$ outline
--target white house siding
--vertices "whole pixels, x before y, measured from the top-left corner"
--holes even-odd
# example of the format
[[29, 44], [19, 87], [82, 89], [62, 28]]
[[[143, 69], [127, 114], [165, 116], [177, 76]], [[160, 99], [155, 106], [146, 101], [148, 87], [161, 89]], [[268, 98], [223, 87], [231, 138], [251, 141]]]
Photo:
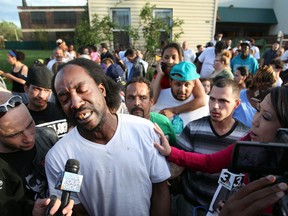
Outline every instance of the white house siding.
[[[149, 1], [151, 5], [156, 5], [156, 8], [163, 9], [172, 9], [173, 13], [173, 18], [176, 18], [184, 20], [184, 24], [182, 26], [184, 33], [178, 41], [181, 44], [185, 39], [189, 42], [191, 47], [196, 50], [196, 45], [200, 44], [205, 45], [205, 43], [212, 40], [214, 32], [215, 26], [216, 11], [218, 6], [217, 4], [218, 0], [185, 0], [173, 1], [161, 0], [153, 1]], [[140, 11], [147, 1], [141, 0], [126, 0], [122, 1], [112, 0], [88, 0], [89, 14], [90, 18], [95, 13], [102, 17], [106, 15], [110, 12], [110, 8], [130, 8], [130, 17], [132, 26], [139, 26], [139, 17]], [[143, 46], [144, 42], [143, 38], [138, 41], [138, 44], [135, 46]], [[180, 31], [175, 28], [173, 31]]]

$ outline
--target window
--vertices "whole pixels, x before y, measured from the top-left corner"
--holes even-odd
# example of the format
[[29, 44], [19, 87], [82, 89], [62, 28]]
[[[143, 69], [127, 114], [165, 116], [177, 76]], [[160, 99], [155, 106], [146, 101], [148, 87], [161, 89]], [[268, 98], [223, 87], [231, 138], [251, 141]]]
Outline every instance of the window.
[[31, 20], [32, 24], [46, 24], [46, 19], [45, 12], [31, 12]]
[[117, 45], [124, 45], [125, 47], [129, 47], [129, 43], [130, 39], [128, 34], [122, 30], [124, 29], [122, 28], [128, 27], [130, 24], [130, 10], [128, 9], [120, 9], [116, 8], [118, 9], [111, 9], [111, 16], [112, 20], [116, 25], [115, 29], [113, 31], [113, 41], [114, 47]]
[[[154, 17], [157, 18], [162, 18], [164, 21], [165, 22], [170, 26], [172, 25], [172, 9], [154, 9]], [[160, 29], [161, 33], [160, 40], [159, 42], [163, 41], [167, 41], [167, 39], [171, 39], [172, 35], [173, 34], [169, 35], [167, 33]]]
[[76, 13], [72, 11], [73, 12], [54, 12], [54, 24], [76, 24]]

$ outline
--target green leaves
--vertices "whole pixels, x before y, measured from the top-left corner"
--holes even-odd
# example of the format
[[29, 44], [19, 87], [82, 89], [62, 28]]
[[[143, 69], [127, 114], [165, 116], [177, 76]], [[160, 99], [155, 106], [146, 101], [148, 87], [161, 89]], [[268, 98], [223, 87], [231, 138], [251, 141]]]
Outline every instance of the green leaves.
[[4, 39], [10, 41], [22, 40], [23, 38], [22, 33], [20, 28], [16, 26], [13, 22], [8, 22], [4, 20], [3, 19], [0, 23], [0, 36], [4, 36]]

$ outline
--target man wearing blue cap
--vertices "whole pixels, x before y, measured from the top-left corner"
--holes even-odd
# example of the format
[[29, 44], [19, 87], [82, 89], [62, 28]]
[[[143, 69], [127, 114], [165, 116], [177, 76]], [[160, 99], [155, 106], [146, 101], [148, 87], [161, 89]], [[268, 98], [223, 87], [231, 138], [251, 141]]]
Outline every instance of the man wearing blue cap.
[[[184, 61], [172, 67], [170, 74], [170, 80], [171, 88], [163, 89], [160, 94], [156, 104], [152, 107], [151, 111], [158, 112], [168, 107], [174, 106], [178, 106], [186, 103], [194, 99], [192, 92], [196, 81], [200, 76], [196, 71], [196, 67], [193, 63]], [[183, 113], [179, 113], [180, 118], [184, 121], [184, 126], [191, 121], [208, 115], [209, 113], [208, 105], [200, 108], [193, 111]], [[207, 95], [207, 102], [209, 97]]]

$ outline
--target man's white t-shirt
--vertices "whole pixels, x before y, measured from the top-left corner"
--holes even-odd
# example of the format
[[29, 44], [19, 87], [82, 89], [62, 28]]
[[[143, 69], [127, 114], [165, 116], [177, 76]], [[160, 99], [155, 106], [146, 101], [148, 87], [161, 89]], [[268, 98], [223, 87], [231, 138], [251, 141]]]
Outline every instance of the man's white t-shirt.
[[190, 49], [186, 49], [188, 50], [184, 50], [184, 61], [192, 62], [193, 63], [196, 57], [196, 55], [194, 51]]
[[208, 47], [202, 52], [198, 58], [198, 59], [202, 64], [202, 66], [200, 74], [201, 78], [209, 78], [213, 72], [214, 70], [215, 51], [215, 47]]
[[110, 141], [105, 145], [92, 142], [82, 137], [79, 133], [76, 127], [67, 134], [48, 152], [45, 162], [46, 173], [49, 185], [50, 194], [55, 194], [61, 197], [61, 191], [54, 189], [57, 177], [57, 173], [64, 170], [65, 164], [68, 159], [77, 159], [80, 163], [80, 167], [79, 174], [83, 175], [83, 180], [80, 193], [71, 193], [71, 199], [75, 200], [75, 204], [82, 203], [89, 215], [100, 216], [120, 215], [121, 216], [149, 215], [152, 191], [152, 183], [159, 183], [167, 180], [170, 176], [170, 172], [166, 161], [153, 146], [154, 141], [160, 142], [159, 138], [153, 129], [153, 124], [148, 120], [138, 117], [132, 115], [118, 114], [118, 124], [115, 133]]
[[[179, 106], [187, 103], [193, 100], [194, 98], [193, 94], [187, 99], [184, 101], [180, 101], [174, 98], [173, 94], [172, 96], [171, 88], [167, 88], [169, 89], [161, 89], [160, 94], [156, 104], [155, 104], [151, 107], [151, 111], [154, 112], [159, 112], [163, 109], [173, 107]], [[209, 115], [209, 108], [208, 103], [209, 97], [210, 96], [206, 95], [207, 102], [205, 106], [189, 112], [182, 113], [178, 114], [183, 121], [184, 125], [184, 128], [189, 122], [203, 117]]]

